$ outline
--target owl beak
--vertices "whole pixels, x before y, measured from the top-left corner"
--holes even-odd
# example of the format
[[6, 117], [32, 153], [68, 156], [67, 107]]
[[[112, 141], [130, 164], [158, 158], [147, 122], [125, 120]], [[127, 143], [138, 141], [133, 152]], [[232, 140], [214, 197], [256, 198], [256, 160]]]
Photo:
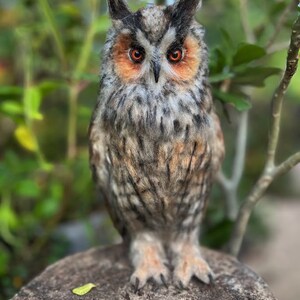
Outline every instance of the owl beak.
[[157, 84], [159, 80], [159, 78], [161, 68], [161, 66], [159, 62], [153, 62], [153, 69], [155, 81]]

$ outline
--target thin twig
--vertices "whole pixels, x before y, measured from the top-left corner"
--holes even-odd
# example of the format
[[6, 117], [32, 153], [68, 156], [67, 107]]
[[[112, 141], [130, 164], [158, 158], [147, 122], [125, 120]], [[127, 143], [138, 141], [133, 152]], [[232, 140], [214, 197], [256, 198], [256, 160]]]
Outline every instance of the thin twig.
[[277, 44], [272, 45], [268, 48], [267, 53], [270, 55], [280, 51], [286, 50], [289, 46], [289, 41], [284, 41], [286, 42], [275, 43]]
[[277, 167], [275, 165], [275, 159], [278, 146], [282, 106], [285, 94], [293, 76], [297, 69], [300, 44], [300, 17], [299, 15], [293, 26], [292, 31], [291, 40], [288, 52], [287, 65], [282, 79], [272, 98], [272, 111], [270, 132], [269, 137], [268, 152], [264, 170], [250, 193], [241, 207], [231, 238], [229, 245], [229, 249], [230, 253], [237, 256], [240, 250], [250, 216], [254, 208], [274, 179], [280, 175], [287, 173], [290, 169], [300, 162], [300, 154], [299, 152], [290, 157]]
[[231, 178], [227, 178], [224, 173], [221, 172], [219, 175], [218, 180], [225, 194], [226, 202], [225, 200], [226, 208], [226, 216], [231, 220], [235, 220], [237, 216], [238, 210], [238, 196], [237, 198], [238, 189], [242, 176], [244, 169], [247, 142], [248, 124], [248, 111], [245, 111], [240, 114], [240, 117], [238, 123], [238, 131], [236, 141], [236, 148], [235, 158], [233, 164], [233, 170]]
[[247, 139], [248, 125], [248, 111], [243, 111], [240, 116], [238, 132], [237, 139], [236, 149], [239, 149], [235, 156], [235, 159], [233, 167], [233, 175], [232, 180], [235, 187], [236, 188], [237, 188], [242, 177], [244, 167], [246, 152]]
[[24, 55], [23, 61], [24, 65], [24, 92], [22, 102], [23, 100], [24, 114], [24, 120], [27, 128], [30, 134], [32, 141], [34, 145], [34, 150], [38, 160], [41, 167], [46, 169], [47, 165], [44, 155], [40, 147], [39, 141], [34, 128], [34, 120], [32, 116], [31, 109], [32, 111], [32, 105], [31, 101], [32, 101], [30, 92], [33, 86], [33, 76], [34, 78], [33, 69], [33, 55], [29, 37], [22, 39], [22, 47]]
[[57, 50], [63, 69], [66, 70], [67, 68], [67, 62], [63, 40], [61, 36], [60, 32], [57, 27], [54, 18], [51, 8], [47, 0], [39, 0], [40, 6], [43, 13], [47, 22], [52, 33], [53, 39], [55, 43]]
[[241, 19], [242, 24], [246, 37], [246, 38], [249, 43], [254, 43], [255, 41], [255, 37], [253, 32], [249, 23], [248, 8], [248, 0], [240, 0], [240, 9], [242, 18]]
[[278, 166], [276, 167], [275, 172], [275, 177], [278, 177], [284, 174], [288, 171], [292, 169], [295, 166], [300, 163], [300, 152], [297, 152], [297, 153], [293, 155], [286, 160]]
[[266, 47], [266, 50], [269, 50], [274, 43], [280, 32], [284, 26], [285, 23], [288, 17], [292, 11], [294, 11], [297, 6], [299, 2], [298, 0], [292, 0], [291, 2], [285, 9], [279, 18], [276, 23], [276, 26], [273, 34], [269, 40]]
[[80, 77], [84, 71], [88, 63], [91, 52], [96, 31], [96, 21], [98, 13], [98, 5], [100, 5], [99, 1], [95, 0], [90, 0], [91, 10], [91, 20], [84, 40], [82, 46], [78, 59], [78, 61], [73, 72], [72, 79], [69, 89], [69, 109], [68, 132], [68, 137], [67, 158], [71, 160], [75, 158], [77, 150], [77, 135], [76, 137], [77, 129], [77, 113], [78, 99], [80, 92], [79, 83]]

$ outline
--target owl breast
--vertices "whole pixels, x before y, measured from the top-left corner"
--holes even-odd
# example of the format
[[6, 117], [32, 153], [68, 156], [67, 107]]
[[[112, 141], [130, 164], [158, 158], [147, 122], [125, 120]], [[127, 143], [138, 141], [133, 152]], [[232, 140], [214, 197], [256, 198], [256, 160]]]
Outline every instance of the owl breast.
[[107, 170], [111, 179], [110, 185], [114, 199], [114, 206], [123, 220], [127, 222], [126, 227], [135, 230], [146, 227], [154, 229], [162, 226], [166, 228], [171, 227], [182, 230], [186, 228], [192, 230], [194, 225], [199, 221], [200, 214], [204, 207], [209, 188], [210, 174], [209, 169], [211, 158], [211, 150], [208, 142], [201, 137], [189, 139], [177, 138], [168, 141], [154, 140], [144, 135], [130, 136], [110, 133], [108, 145], [108, 159]]
[[193, 85], [192, 87], [188, 86], [180, 89], [171, 82], [168, 82], [162, 87], [153, 88], [146, 85], [129, 85], [121, 86], [119, 89], [109, 90], [108, 95], [103, 96], [104, 100], [99, 108], [99, 113], [102, 122], [107, 131], [115, 130], [117, 133], [124, 132], [129, 135], [142, 134], [158, 140], [178, 138], [187, 139], [201, 135], [206, 135], [207, 131], [211, 124], [210, 115], [212, 108], [212, 103], [209, 88], [206, 84]]
[[[131, 233], [143, 228], [155, 229], [172, 227], [175, 231], [192, 230], [199, 224], [206, 202], [210, 187], [212, 170], [211, 162], [213, 147], [211, 143], [214, 129], [214, 122], [212, 104], [209, 88], [205, 83], [187, 87], [176, 93], [169, 82], [157, 92], [146, 86], [135, 86], [127, 85], [115, 90], [109, 90], [97, 109], [94, 117], [91, 134], [93, 149], [92, 158], [92, 165], [96, 166], [96, 172], [108, 197], [108, 204], [115, 220], [122, 220], [122, 225]], [[99, 163], [96, 153], [105, 158], [105, 163]], [[104, 136], [100, 139], [93, 136], [100, 135]], [[101, 149], [97, 150], [97, 145], [101, 145]], [[93, 157], [97, 158], [94, 164]], [[105, 93], [104, 87], [101, 93]]]

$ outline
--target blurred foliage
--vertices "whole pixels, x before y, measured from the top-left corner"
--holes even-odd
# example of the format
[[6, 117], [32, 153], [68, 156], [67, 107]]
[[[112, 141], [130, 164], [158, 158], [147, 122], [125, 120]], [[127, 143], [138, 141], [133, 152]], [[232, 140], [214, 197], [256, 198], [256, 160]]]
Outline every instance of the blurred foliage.
[[[105, 1], [95, 0], [51, 0], [0, 0], [0, 221], [0, 299], [10, 297], [34, 275], [47, 265], [66, 254], [68, 250], [68, 243], [54, 231], [61, 224], [69, 220], [87, 219], [91, 212], [102, 211], [104, 205], [96, 199], [88, 165], [87, 142], [87, 129], [91, 112], [96, 100], [98, 85], [98, 72], [101, 61], [100, 53], [110, 24]], [[234, 154], [234, 121], [238, 111], [254, 108], [251, 116], [254, 129], [250, 131], [249, 157], [246, 163], [248, 172], [243, 184], [245, 190], [251, 185], [254, 176], [262, 163], [264, 146], [261, 142], [266, 140], [266, 119], [268, 102], [277, 80], [267, 79], [279, 73], [284, 64], [286, 46], [295, 14], [291, 13], [275, 41], [278, 48], [271, 53], [265, 48], [273, 34], [279, 17], [290, 1], [286, 0], [269, 1], [251, 0], [249, 11], [250, 21], [257, 43], [248, 44], [242, 29], [238, 0], [212, 1], [207, 2], [197, 18], [207, 29], [207, 40], [211, 49], [210, 66], [210, 80], [215, 98], [221, 100], [219, 107], [230, 114], [231, 123], [223, 122], [226, 134], [228, 158], [225, 163], [225, 169], [230, 169], [231, 159]], [[232, 225], [224, 216], [222, 198], [221, 192], [216, 188], [204, 230], [204, 240], [209, 246], [220, 247], [226, 242]], [[294, 99], [295, 106], [285, 118], [289, 129], [288, 139], [294, 140], [298, 137], [292, 125], [299, 111], [298, 86], [294, 85], [288, 99]], [[255, 102], [251, 103], [247, 94], [249, 87], [254, 89]], [[131, 1], [130, 5], [134, 10], [144, 5], [141, 1]], [[230, 80], [230, 90], [223, 89]], [[256, 88], [267, 85], [263, 92]]]

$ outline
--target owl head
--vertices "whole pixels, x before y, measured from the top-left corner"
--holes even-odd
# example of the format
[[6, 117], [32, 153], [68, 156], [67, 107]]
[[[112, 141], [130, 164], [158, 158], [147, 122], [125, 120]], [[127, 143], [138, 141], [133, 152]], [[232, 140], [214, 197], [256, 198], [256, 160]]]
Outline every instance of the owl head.
[[175, 82], [180, 84], [186, 84], [206, 74], [207, 66], [207, 52], [206, 47], [203, 41], [203, 28], [194, 19], [194, 15], [201, 5], [201, 0], [179, 0], [173, 5], [165, 7], [163, 6], [149, 6], [136, 12], [131, 12], [124, 0], [108, 0], [109, 12], [112, 20], [113, 26], [109, 33], [105, 48], [103, 68], [105, 73], [110, 69], [117, 77], [121, 84], [126, 84], [146, 85], [161, 90], [166, 83]]

